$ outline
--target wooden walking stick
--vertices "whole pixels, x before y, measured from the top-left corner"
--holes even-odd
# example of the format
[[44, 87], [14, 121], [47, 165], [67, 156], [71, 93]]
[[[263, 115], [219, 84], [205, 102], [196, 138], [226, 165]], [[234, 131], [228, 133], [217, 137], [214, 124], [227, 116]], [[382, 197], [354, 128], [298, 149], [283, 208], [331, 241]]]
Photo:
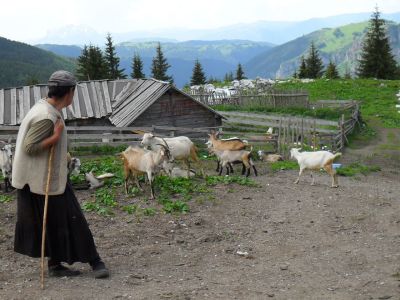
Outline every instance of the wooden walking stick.
[[45, 244], [46, 229], [48, 204], [49, 192], [50, 182], [52, 167], [52, 162], [54, 154], [54, 150], [55, 146], [53, 145], [52, 144], [50, 151], [48, 163], [48, 170], [46, 187], [45, 192], [45, 201], [43, 217], [42, 235], [41, 254], [41, 288], [44, 289], [44, 264]]

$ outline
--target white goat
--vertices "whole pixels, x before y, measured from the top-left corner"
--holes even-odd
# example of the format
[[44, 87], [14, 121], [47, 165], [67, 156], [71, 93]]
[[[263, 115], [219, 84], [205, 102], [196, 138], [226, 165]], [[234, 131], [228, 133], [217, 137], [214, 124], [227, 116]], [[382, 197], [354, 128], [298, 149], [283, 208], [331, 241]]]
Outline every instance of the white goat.
[[258, 156], [261, 161], [273, 163], [273, 162], [282, 161], [283, 161], [283, 157], [281, 155], [277, 154], [269, 154], [263, 151], [264, 150], [261, 150], [257, 151]]
[[138, 179], [138, 175], [146, 174], [150, 184], [151, 192], [151, 198], [155, 200], [154, 193], [153, 180], [155, 174], [161, 166], [163, 162], [171, 159], [170, 151], [169, 151], [168, 147], [161, 144], [158, 145], [162, 146], [153, 151], [137, 148], [128, 147], [126, 150], [121, 153], [121, 157], [123, 161], [124, 165], [125, 185], [125, 191], [128, 195], [128, 179], [133, 176], [136, 184], [139, 189], [142, 190]]
[[[332, 154], [331, 152], [326, 151], [304, 152], [299, 152], [300, 148], [293, 148], [290, 150], [291, 158], [295, 158], [298, 162], [300, 169], [298, 177], [295, 182], [296, 185], [299, 181], [300, 177], [304, 170], [308, 169], [309, 170], [319, 170], [322, 168], [330, 175], [332, 179], [332, 183], [331, 187], [338, 187], [338, 183], [336, 171], [334, 169], [332, 165], [333, 161], [338, 157], [342, 155], [341, 153]], [[314, 185], [314, 178], [311, 171], [312, 182], [311, 185]]]
[[[175, 160], [182, 160], [186, 164], [187, 168], [187, 176], [190, 177], [190, 158], [194, 161], [199, 161], [197, 154], [197, 150], [193, 142], [189, 138], [185, 136], [181, 136], [169, 138], [161, 138], [154, 135], [150, 133], [145, 133], [142, 138], [141, 145], [146, 146], [150, 146], [154, 151], [164, 145], [168, 147], [170, 152], [171, 157]], [[162, 164], [165, 170], [170, 176], [172, 167], [166, 162]]]
[[[188, 178], [187, 175], [187, 171], [182, 169], [178, 167], [173, 167], [171, 170], [170, 177], [173, 178], [180, 178], [178, 177]], [[194, 177], [196, 175], [195, 171], [191, 169], [190, 172], [190, 177]]]
[[8, 189], [11, 188], [11, 184], [10, 180], [12, 172], [12, 155], [13, 157], [12, 150], [12, 145], [6, 143], [2, 141], [0, 141], [1, 148], [0, 149], [0, 168], [2, 172], [3, 178], [4, 178], [5, 192], [8, 192]]

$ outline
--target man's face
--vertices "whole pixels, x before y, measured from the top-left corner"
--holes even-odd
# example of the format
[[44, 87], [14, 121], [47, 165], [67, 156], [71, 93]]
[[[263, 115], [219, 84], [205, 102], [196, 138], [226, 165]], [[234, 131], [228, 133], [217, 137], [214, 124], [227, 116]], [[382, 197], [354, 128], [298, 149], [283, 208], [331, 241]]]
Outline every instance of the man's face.
[[67, 95], [67, 106], [71, 105], [72, 104], [75, 90], [75, 88], [71, 88], [68, 94]]

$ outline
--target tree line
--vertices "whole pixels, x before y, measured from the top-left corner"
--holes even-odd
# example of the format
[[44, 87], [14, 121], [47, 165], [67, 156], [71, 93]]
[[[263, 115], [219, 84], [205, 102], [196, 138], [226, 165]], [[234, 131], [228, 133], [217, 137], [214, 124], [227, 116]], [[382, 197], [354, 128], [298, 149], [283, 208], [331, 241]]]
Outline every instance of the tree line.
[[[114, 44], [111, 35], [108, 33], [106, 37], [106, 42], [104, 52], [98, 46], [90, 45], [85, 45], [80, 55], [77, 60], [77, 68], [76, 75], [79, 80], [119, 79], [126, 79], [125, 69], [121, 69], [119, 65], [120, 60], [117, 56]], [[156, 49], [156, 54], [152, 61], [151, 76], [154, 78], [159, 80], [173, 82], [173, 78], [167, 75], [167, 71], [170, 66], [163, 54], [160, 43], [159, 43]], [[143, 71], [143, 62], [138, 53], [134, 53], [132, 60], [132, 67], [131, 78], [137, 78], [135, 79], [145, 78], [145, 75]]]
[[[372, 15], [367, 32], [362, 45], [362, 49], [356, 72], [357, 76], [361, 78], [394, 79], [400, 78], [400, 65], [397, 64], [393, 54], [385, 28], [385, 21], [381, 19], [379, 10], [376, 8]], [[324, 72], [324, 66], [314, 43], [312, 40], [307, 57], [301, 56], [299, 67], [292, 76], [296, 78], [320, 78], [323, 76], [330, 79], [335, 79], [340, 77], [335, 63], [331, 59]], [[351, 76], [349, 70], [346, 70], [344, 77], [349, 79]]]
[[[119, 65], [120, 60], [117, 56], [114, 44], [111, 35], [108, 33], [106, 37], [106, 42], [104, 51], [101, 50], [100, 47], [92, 45], [84, 45], [83, 50], [77, 60], [77, 68], [76, 75], [79, 80], [121, 79], [126, 79], [125, 69], [121, 69]], [[156, 53], [152, 60], [151, 71], [150, 77], [160, 80], [173, 83], [173, 77], [167, 74], [170, 65], [164, 55], [160, 42], [156, 48]], [[220, 81], [211, 77], [207, 80], [200, 61], [197, 58], [194, 65], [190, 82], [191, 85], [200, 85], [209, 82]], [[132, 70], [130, 77], [134, 79], [139, 79], [147, 77], [143, 70], [143, 61], [138, 53], [134, 53], [131, 66]], [[224, 76], [224, 81], [232, 81], [234, 78], [240, 80], [246, 78], [241, 64], [239, 63], [234, 77], [233, 72], [229, 72]]]

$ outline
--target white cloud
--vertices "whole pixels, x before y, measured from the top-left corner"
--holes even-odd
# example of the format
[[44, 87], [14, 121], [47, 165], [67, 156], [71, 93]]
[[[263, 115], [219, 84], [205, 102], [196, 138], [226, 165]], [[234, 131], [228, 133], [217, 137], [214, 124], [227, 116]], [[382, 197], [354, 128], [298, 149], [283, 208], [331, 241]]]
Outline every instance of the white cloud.
[[286, 20], [291, 21], [330, 16], [345, 13], [372, 12], [376, 4], [382, 13], [400, 12], [400, 0], [280, 0], [202, 0], [198, 1], [188, 0], [152, 0], [70, 0], [63, 3], [52, 0], [41, 0], [31, 1], [15, 0], [9, 1], [3, 0], [1, 4], [0, 17], [0, 36], [20, 40], [30, 40], [44, 36], [47, 31], [65, 26], [69, 24], [78, 25], [86, 25], [100, 32], [122, 32], [171, 28], [192, 28], [205, 29], [240, 23], [247, 23], [262, 20]]

